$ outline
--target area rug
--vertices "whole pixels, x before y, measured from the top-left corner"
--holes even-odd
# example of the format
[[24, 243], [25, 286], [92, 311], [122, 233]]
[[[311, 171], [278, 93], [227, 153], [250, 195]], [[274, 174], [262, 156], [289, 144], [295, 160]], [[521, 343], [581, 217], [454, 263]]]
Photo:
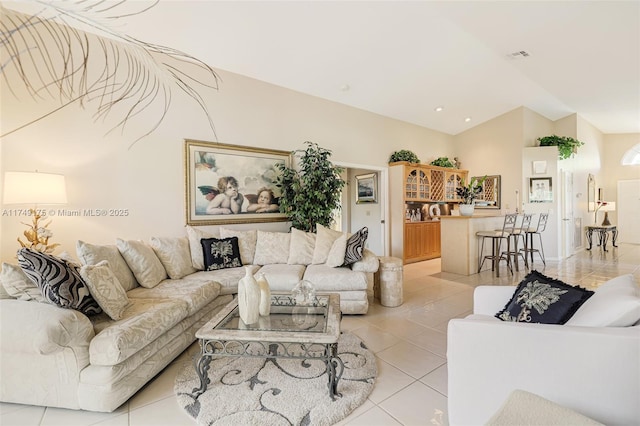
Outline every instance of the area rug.
[[270, 425], [331, 425], [341, 420], [364, 402], [372, 390], [377, 372], [375, 356], [356, 335], [343, 332], [338, 341], [338, 353], [344, 364], [344, 372], [338, 384], [338, 392], [343, 395], [333, 400], [329, 397], [328, 378], [324, 362], [320, 360], [301, 360], [277, 358], [247, 358], [223, 357], [212, 360], [208, 375], [211, 381], [206, 391], [196, 399], [192, 390], [200, 385], [193, 363], [186, 363], [178, 373], [174, 388], [179, 405], [201, 425]]

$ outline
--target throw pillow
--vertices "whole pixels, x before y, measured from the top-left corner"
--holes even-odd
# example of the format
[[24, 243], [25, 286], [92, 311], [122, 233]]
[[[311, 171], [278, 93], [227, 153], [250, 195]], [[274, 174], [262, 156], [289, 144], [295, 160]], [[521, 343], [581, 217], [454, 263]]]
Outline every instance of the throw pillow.
[[335, 240], [331, 248], [327, 257], [326, 265], [330, 267], [339, 267], [343, 265], [344, 261], [347, 244], [347, 235], [343, 234]]
[[167, 278], [167, 273], [162, 264], [151, 247], [142, 241], [131, 240], [127, 241], [121, 239], [117, 239], [115, 244], [140, 285], [146, 288], [153, 288], [162, 281]]
[[286, 264], [289, 257], [289, 253], [291, 237], [291, 233], [279, 232], [266, 232], [258, 230], [257, 235], [256, 249], [253, 264], [257, 265], [278, 264]]
[[287, 262], [288, 264], [309, 265], [312, 263], [316, 237], [316, 233], [302, 231], [295, 228], [291, 228], [291, 233], [289, 255]]
[[129, 304], [129, 300], [125, 291], [115, 275], [110, 268], [108, 261], [102, 261], [95, 265], [86, 265], [81, 267], [79, 272], [91, 294], [105, 313], [111, 318], [116, 321], [121, 319], [123, 313]]
[[25, 273], [40, 289], [46, 301], [63, 308], [74, 309], [86, 315], [93, 315], [101, 312], [101, 308], [92, 296], [76, 268], [63, 260], [51, 255], [43, 253], [27, 248], [21, 248], [17, 255], [19, 263]]
[[193, 266], [191, 257], [188, 239], [183, 237], [152, 237], [150, 241], [150, 245], [161, 262], [170, 278], [175, 279], [179, 279], [197, 271]]
[[579, 326], [604, 327], [624, 327], [633, 325], [640, 321], [640, 289], [634, 279], [633, 275], [629, 274], [617, 277], [606, 282], [596, 289], [594, 295], [587, 300], [567, 322], [566, 325]]
[[204, 270], [204, 260], [202, 254], [201, 238], [219, 238], [220, 234], [218, 230], [214, 232], [206, 232], [188, 225], [187, 224], [186, 230], [189, 243], [192, 265], [196, 270]]
[[343, 233], [326, 227], [320, 224], [317, 224], [317, 231], [316, 242], [313, 255], [312, 264], [322, 264], [326, 263], [328, 255], [334, 243]]
[[249, 265], [253, 264], [257, 240], [257, 230], [240, 231], [224, 228], [220, 228], [220, 234], [221, 238], [237, 237], [238, 241], [242, 264]]
[[223, 238], [219, 239], [215, 238], [205, 238], [201, 240], [202, 252], [203, 254], [205, 270], [209, 271], [222, 269], [239, 267], [243, 266], [240, 254], [238, 238], [236, 237], [232, 237], [228, 238]]
[[536, 271], [532, 271], [518, 285], [511, 299], [502, 311], [498, 312], [495, 316], [504, 321], [523, 322], [549, 324], [565, 324], [578, 309], [595, 292], [579, 287], [569, 285], [561, 281], [546, 276]]
[[126, 292], [139, 286], [131, 270], [120, 253], [116, 245], [95, 245], [79, 240], [76, 244], [76, 251], [79, 258], [84, 265], [94, 265], [104, 260], [108, 261], [111, 268]]
[[363, 252], [368, 235], [368, 227], [363, 227], [355, 233], [349, 237], [347, 241], [344, 259], [344, 266], [349, 265], [358, 261], [362, 259], [363, 255]]
[[25, 273], [19, 266], [6, 263], [3, 263], [0, 273], [0, 281], [4, 289], [10, 297], [25, 301], [34, 301], [43, 303], [47, 302], [40, 289]]

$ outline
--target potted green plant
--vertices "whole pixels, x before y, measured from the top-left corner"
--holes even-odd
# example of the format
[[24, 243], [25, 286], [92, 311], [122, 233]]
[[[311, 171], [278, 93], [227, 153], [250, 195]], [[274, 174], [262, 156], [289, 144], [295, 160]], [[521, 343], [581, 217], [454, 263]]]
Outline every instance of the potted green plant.
[[483, 190], [483, 184], [487, 176], [486, 175], [480, 179], [473, 177], [467, 185], [463, 179], [460, 186], [456, 188], [456, 194], [463, 200], [459, 206], [461, 215], [466, 216], [472, 215], [474, 211], [474, 201]]
[[400, 150], [392, 153], [390, 157], [388, 162], [390, 163], [402, 161], [406, 161], [412, 163], [420, 163], [420, 160], [414, 152], [407, 150]]
[[542, 137], [536, 139], [540, 142], [540, 146], [557, 146], [559, 153], [559, 159], [565, 159], [570, 158], [572, 154], [577, 153], [577, 148], [585, 144], [578, 140], [571, 137], [554, 135]]
[[440, 157], [435, 160], [433, 160], [430, 164], [435, 166], [451, 168], [455, 168], [455, 164], [450, 160], [446, 157]]
[[292, 156], [300, 155], [300, 171], [280, 163], [277, 167], [282, 173], [276, 178], [276, 186], [282, 191], [279, 200], [280, 212], [285, 213], [295, 228], [309, 232], [314, 232], [318, 223], [328, 227], [333, 220], [333, 212], [340, 208], [341, 191], [346, 183], [340, 176], [343, 169], [334, 165], [329, 159], [332, 151], [319, 147], [316, 143], [306, 141], [307, 149], [293, 151]]

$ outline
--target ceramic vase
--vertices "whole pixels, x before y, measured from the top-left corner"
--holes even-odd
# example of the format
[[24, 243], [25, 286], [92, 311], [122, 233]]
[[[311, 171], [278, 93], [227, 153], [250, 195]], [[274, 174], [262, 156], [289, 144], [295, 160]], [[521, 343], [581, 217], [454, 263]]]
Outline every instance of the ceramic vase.
[[474, 204], [460, 204], [459, 207], [460, 215], [465, 216], [472, 216], [474, 212]]
[[244, 277], [238, 282], [238, 305], [240, 318], [247, 326], [258, 322], [260, 314], [260, 301], [261, 293], [259, 285], [253, 275], [251, 266], [248, 266], [244, 268], [246, 272]]
[[271, 302], [271, 293], [269, 284], [264, 274], [260, 273], [258, 276], [257, 280], [260, 290], [260, 295], [259, 314], [262, 316], [267, 316], [270, 314]]

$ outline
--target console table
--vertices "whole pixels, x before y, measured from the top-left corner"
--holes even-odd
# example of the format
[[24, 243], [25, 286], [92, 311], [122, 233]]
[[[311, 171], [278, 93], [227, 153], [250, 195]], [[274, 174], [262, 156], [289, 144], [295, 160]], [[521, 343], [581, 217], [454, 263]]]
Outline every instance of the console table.
[[618, 233], [616, 225], [608, 225], [604, 226], [600, 225], [594, 225], [590, 226], [586, 226], [586, 235], [589, 245], [587, 250], [591, 250], [592, 246], [592, 241], [594, 230], [597, 234], [598, 238], [598, 246], [602, 246], [603, 250], [607, 251], [606, 247], [609, 237], [609, 231], [612, 235], [612, 243], [613, 247], [618, 247], [616, 244]]

